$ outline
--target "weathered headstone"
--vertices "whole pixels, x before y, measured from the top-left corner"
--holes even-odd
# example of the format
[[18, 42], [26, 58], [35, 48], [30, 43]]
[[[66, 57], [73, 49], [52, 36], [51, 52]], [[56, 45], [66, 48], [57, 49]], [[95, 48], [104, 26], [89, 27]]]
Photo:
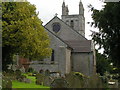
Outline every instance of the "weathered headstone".
[[36, 84], [40, 85], [44, 85], [43, 84], [45, 78], [45, 75], [39, 73], [37, 74], [36, 75]]
[[20, 69], [21, 72], [24, 73], [25, 73], [25, 68], [22, 66]]
[[100, 76], [94, 75], [90, 77], [88, 81], [89, 83], [88, 88], [103, 88], [103, 84], [101, 79], [98, 77]]
[[50, 86], [53, 80], [53, 78], [49, 76], [45, 76], [45, 78], [43, 84], [46, 86]]
[[72, 73], [67, 74], [65, 78], [69, 85], [69, 88], [84, 88], [85, 87], [85, 83], [86, 83], [82, 76], [78, 74], [73, 73], [75, 72], [70, 72]]
[[44, 71], [42, 69], [38, 72], [41, 74], [44, 74]]
[[50, 76], [50, 71], [47, 69], [45, 72], [45, 76]]
[[25, 78], [24, 77], [23, 82], [27, 83], [31, 83], [31, 80], [27, 78]]
[[55, 80], [51, 83], [51, 87], [54, 88], [68, 88], [68, 82], [63, 78], [58, 78], [54, 79]]

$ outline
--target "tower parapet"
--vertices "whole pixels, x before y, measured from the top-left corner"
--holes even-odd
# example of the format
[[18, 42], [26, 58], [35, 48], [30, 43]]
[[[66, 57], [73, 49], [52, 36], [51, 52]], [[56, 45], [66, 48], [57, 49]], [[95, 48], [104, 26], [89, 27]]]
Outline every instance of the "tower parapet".
[[80, 0], [79, 7], [79, 14], [71, 15], [69, 15], [68, 5], [67, 7], [65, 4], [65, 2], [63, 2], [62, 7], [62, 20], [72, 28], [85, 37], [85, 23], [84, 12], [84, 8], [82, 3]]
[[79, 5], [79, 12], [80, 16], [81, 14], [84, 15], [84, 8], [82, 3], [81, 0], [80, 0]]
[[62, 9], [62, 15], [68, 15], [69, 13], [69, 11], [68, 6], [66, 6], [64, 1], [63, 0]]

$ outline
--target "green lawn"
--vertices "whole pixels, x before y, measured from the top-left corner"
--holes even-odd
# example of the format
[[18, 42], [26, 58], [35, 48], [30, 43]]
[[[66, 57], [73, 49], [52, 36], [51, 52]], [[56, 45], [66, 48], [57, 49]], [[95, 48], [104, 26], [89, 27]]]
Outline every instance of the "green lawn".
[[49, 90], [49, 87], [38, 85], [31, 83], [26, 83], [15, 81], [13, 81], [12, 84], [12, 88], [47, 88], [47, 90]]
[[35, 82], [36, 81], [35, 77], [31, 76], [27, 76], [27, 78], [31, 79], [31, 83], [17, 82], [19, 81], [13, 80], [12, 83], [12, 88], [45, 88], [45, 90], [50, 90], [50, 87], [40, 85], [36, 85]]

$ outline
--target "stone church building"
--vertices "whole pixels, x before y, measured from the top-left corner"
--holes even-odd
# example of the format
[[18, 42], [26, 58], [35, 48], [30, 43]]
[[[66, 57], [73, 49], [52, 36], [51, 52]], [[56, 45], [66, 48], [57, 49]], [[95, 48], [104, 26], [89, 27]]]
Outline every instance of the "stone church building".
[[48, 70], [52, 72], [59, 72], [63, 75], [72, 71], [79, 72], [83, 73], [83, 74], [88, 76], [92, 75], [95, 71], [95, 64], [96, 64], [95, 60], [95, 56], [94, 47], [92, 41], [85, 38], [85, 23], [84, 10], [82, 2], [80, 0], [79, 7], [79, 14], [71, 15], [69, 15], [69, 11], [67, 5], [66, 7], [65, 2], [63, 2], [62, 7], [62, 12], [61, 19], [56, 16], [52, 19], [44, 26], [46, 31], [48, 34], [51, 41], [50, 47], [52, 48], [52, 53], [51, 57], [46, 59], [42, 61], [33, 61], [31, 65], [29, 66], [31, 67], [38, 71], [41, 70]]

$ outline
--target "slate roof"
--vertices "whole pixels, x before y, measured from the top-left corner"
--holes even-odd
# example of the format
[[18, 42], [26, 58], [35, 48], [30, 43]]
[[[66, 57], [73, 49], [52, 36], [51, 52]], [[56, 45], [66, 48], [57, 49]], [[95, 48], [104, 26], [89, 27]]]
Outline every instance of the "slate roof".
[[72, 49], [74, 48], [70, 47], [68, 43], [67, 43], [59, 37], [52, 32], [50, 30], [43, 26], [46, 30], [52, 34], [57, 38], [67, 45], [68, 47], [68, 48]]
[[91, 52], [91, 40], [86, 40], [84, 41], [64, 41], [72, 48], [73, 48], [72, 52]]

